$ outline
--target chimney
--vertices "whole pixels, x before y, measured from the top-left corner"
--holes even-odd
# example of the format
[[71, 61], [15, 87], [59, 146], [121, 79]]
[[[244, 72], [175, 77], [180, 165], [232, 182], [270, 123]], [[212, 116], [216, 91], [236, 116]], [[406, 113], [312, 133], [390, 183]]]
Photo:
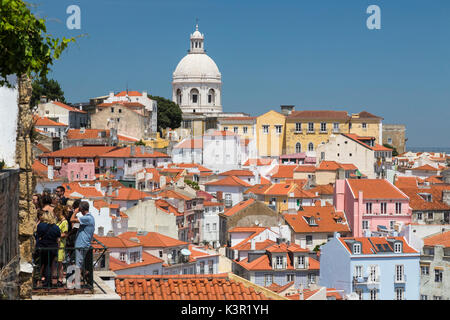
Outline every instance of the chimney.
[[53, 180], [54, 178], [54, 172], [53, 167], [52, 165], [48, 165], [48, 178], [49, 180]]
[[40, 103], [47, 103], [48, 101], [47, 97], [45, 96], [41, 96], [40, 101]]
[[148, 96], [147, 91], [142, 91], [142, 95], [144, 98]]
[[223, 192], [221, 191], [217, 191], [216, 194], [216, 198], [218, 202], [221, 202], [223, 199]]
[[291, 111], [295, 111], [295, 106], [293, 105], [282, 105], [280, 107], [281, 109], [281, 113], [287, 116], [288, 115], [289, 115], [293, 112]]
[[101, 183], [99, 182], [95, 182], [95, 189], [100, 192], [101, 192]]
[[109, 98], [111, 98], [111, 99], [115, 97], [113, 96], [115, 96], [113, 91], [110, 91], [109, 94]]
[[255, 244], [256, 240], [254, 238], [252, 239], [251, 240], [251, 249], [252, 251], [255, 250]]

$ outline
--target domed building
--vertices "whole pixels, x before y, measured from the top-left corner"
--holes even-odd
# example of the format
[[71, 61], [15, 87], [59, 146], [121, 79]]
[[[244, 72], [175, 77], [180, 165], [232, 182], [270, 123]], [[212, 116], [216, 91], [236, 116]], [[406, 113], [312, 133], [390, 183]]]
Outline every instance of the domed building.
[[173, 74], [173, 80], [172, 84], [173, 94], [173, 101], [179, 105], [183, 113], [222, 113], [221, 94], [221, 86], [222, 88], [221, 74], [214, 60], [207, 55], [204, 48], [204, 35], [198, 31], [198, 25], [196, 25], [196, 29], [194, 33], [190, 35], [190, 49], [188, 53], [178, 64]]

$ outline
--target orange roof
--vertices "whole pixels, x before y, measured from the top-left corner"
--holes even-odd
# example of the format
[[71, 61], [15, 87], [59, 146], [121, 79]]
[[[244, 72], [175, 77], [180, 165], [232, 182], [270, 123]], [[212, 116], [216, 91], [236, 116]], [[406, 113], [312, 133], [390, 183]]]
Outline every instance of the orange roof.
[[136, 107], [143, 108], [144, 106], [144, 105], [138, 102], [119, 101], [114, 101], [112, 102], [106, 103], [106, 102], [99, 104], [96, 106], [101, 108], [116, 105], [122, 105], [126, 107]]
[[36, 115], [32, 117], [35, 124], [35, 126], [39, 127], [40, 126], [62, 126], [67, 127], [68, 125], [54, 121], [46, 117], [41, 117]]
[[44, 153], [47, 153], [52, 151], [43, 145], [39, 143], [38, 142], [35, 146], [41, 151]]
[[[100, 129], [89, 129], [85, 128], [87, 129], [68, 129], [66, 137], [70, 140], [92, 139], [96, 139], [100, 138], [100, 134], [101, 132], [105, 132], [105, 138], [109, 137], [110, 135], [110, 130]], [[138, 139], [130, 137], [128, 137], [118, 134], [117, 136], [119, 141], [128, 141], [132, 142], [134, 141], [138, 141]]]
[[267, 179], [261, 176], [260, 179], [260, 184], [264, 185], [265, 184], [271, 184], [271, 182]]
[[408, 187], [417, 187], [417, 177], [397, 177], [395, 182], [395, 186], [399, 188]]
[[380, 251], [377, 245], [383, 245], [383, 246], [387, 245], [390, 249], [392, 254], [394, 247], [393, 249], [387, 239], [393, 239], [401, 241], [403, 244], [403, 253], [420, 253], [409, 246], [405, 239], [402, 237], [340, 237], [339, 240], [344, 246], [348, 251], [350, 253], [352, 253], [350, 246], [346, 242], [346, 240], [355, 240], [361, 242], [362, 246], [361, 251], [362, 254], [377, 254], [381, 252], [387, 252], [385, 251]]
[[253, 172], [252, 172], [248, 170], [231, 170], [217, 174], [219, 176], [249, 176], [253, 177], [254, 176]]
[[251, 193], [259, 195], [265, 195], [286, 196], [291, 196], [291, 195], [295, 198], [317, 198], [317, 196], [308, 190], [304, 190], [295, 183], [288, 183], [284, 182], [270, 185], [256, 185], [250, 188], [243, 193], [247, 194]]
[[426, 165], [419, 166], [419, 167], [412, 168], [409, 170], [416, 171], [438, 171], [440, 170], [436, 168], [431, 166], [431, 165], [426, 164]]
[[227, 231], [230, 233], [235, 233], [233, 232], [239, 233], [244, 232], [254, 233], [258, 233], [258, 234], [263, 231], [267, 229], [266, 227], [235, 227]]
[[250, 187], [251, 185], [244, 181], [240, 179], [235, 176], [227, 176], [227, 177], [216, 181], [205, 183], [205, 186], [237, 186]]
[[76, 158], [94, 158], [100, 155], [113, 150], [118, 147], [106, 146], [75, 146], [67, 148], [48, 153], [44, 153], [37, 157], [44, 158], [52, 157], [69, 158], [71, 157]]
[[44, 176], [47, 177], [48, 173], [48, 167], [43, 164], [38, 160], [34, 160], [33, 164], [32, 165], [32, 169], [33, 173], [34, 173], [40, 176]]
[[384, 179], [348, 179], [346, 180], [350, 187], [356, 200], [359, 196], [359, 191], [362, 191], [365, 199], [408, 199], [408, 197], [396, 187], [386, 180]]
[[184, 200], [189, 200], [193, 199], [179, 192], [177, 192], [173, 190], [164, 190], [157, 195], [162, 198], [167, 198], [171, 199], [172, 198]]
[[137, 232], [126, 232], [118, 235], [118, 237], [126, 239], [134, 238], [138, 238], [140, 244], [144, 247], [162, 248], [163, 247], [171, 247], [183, 245], [187, 245], [188, 243], [179, 240], [174, 238], [172, 238], [156, 232], [149, 232], [144, 235], [138, 235]]
[[446, 247], [444, 248], [449, 248], [450, 246], [450, 230], [448, 231], [429, 236], [425, 238], [424, 239], [424, 245], [427, 246], [433, 246], [440, 245]]
[[175, 146], [174, 149], [203, 149], [203, 139], [191, 139], [189, 138], [184, 140]]
[[103, 236], [94, 235], [94, 238], [101, 242], [104, 245], [109, 248], [126, 248], [141, 247], [141, 245], [140, 244], [133, 241], [131, 241], [127, 239], [117, 237]]
[[276, 293], [280, 293], [290, 287], [296, 282], [292, 281], [282, 286], [277, 284], [278, 283], [272, 282], [272, 284], [271, 285], [266, 287], [268, 289], [275, 292]]
[[128, 96], [126, 95], [131, 96], [142, 96], [142, 93], [141, 93], [137, 91], [122, 91], [114, 95], [117, 97]]
[[294, 172], [314, 172], [316, 171], [316, 167], [311, 165], [299, 165], [295, 168]]
[[268, 248], [267, 249], [268, 252], [274, 252], [278, 253], [289, 252], [309, 252], [309, 250], [308, 249], [302, 248], [298, 245], [296, 244], [292, 244], [288, 246], [287, 244], [283, 242], [284, 243], [279, 244], [275, 244]]
[[293, 178], [293, 174], [295, 169], [297, 166], [298, 165], [277, 165], [270, 171], [268, 175], [273, 179], [274, 178]]
[[83, 113], [88, 113], [85, 111], [83, 111], [79, 109], [72, 107], [60, 102], [56, 101], [52, 101], [49, 103], [51, 103], [66, 109], [67, 110], [74, 112]]
[[245, 166], [249, 166], [253, 165], [258, 166], [270, 166], [273, 161], [273, 159], [266, 159], [262, 158], [264, 159], [249, 159], [242, 165]]
[[392, 149], [382, 146], [374, 142], [373, 141], [373, 146], [371, 146], [365, 142], [369, 140], [375, 141], [374, 140], [376, 139], [373, 137], [362, 137], [355, 134], [346, 134], [342, 133], [343, 136], [345, 136], [350, 139], [367, 148], [374, 151], [392, 151]]
[[317, 168], [317, 171], [335, 171], [342, 168], [340, 164], [335, 161], [322, 161]]
[[[253, 250], [263, 250], [268, 248], [269, 247], [270, 247], [277, 243], [269, 239], [266, 239], [266, 240], [259, 242], [255, 242], [255, 249]], [[252, 250], [251, 247], [251, 242], [247, 241], [242, 241], [236, 245], [230, 248], [230, 249], [234, 250], [243, 251], [248, 251]]]
[[139, 190], [133, 188], [129, 188], [123, 187], [119, 189], [118, 190], [118, 194], [113, 193], [113, 199], [116, 200], [127, 200], [125, 201], [139, 200], [151, 197], [152, 196], [148, 194]]
[[334, 187], [332, 183], [325, 185], [317, 185], [316, 187], [306, 190], [314, 194], [316, 194], [316, 192], [320, 195], [333, 195], [334, 193]]
[[170, 157], [166, 154], [156, 151], [154, 151], [150, 153], [148, 153], [144, 146], [140, 147], [141, 146], [136, 146], [134, 149], [135, 151], [133, 155], [131, 155], [131, 147], [125, 147], [110, 151], [105, 153], [100, 156], [103, 158], [168, 158]]
[[142, 260], [143, 261], [134, 263], [128, 264], [125, 262], [115, 258], [111, 256], [109, 258], [109, 266], [110, 270], [114, 271], [127, 269], [145, 266], [154, 264], [159, 263], [163, 263], [163, 260], [152, 255], [144, 251], [142, 253]]
[[89, 185], [90, 186], [86, 186], [83, 182], [83, 186], [78, 182], [72, 182], [70, 183], [62, 184], [66, 191], [65, 193], [67, 197], [71, 197], [71, 194], [76, 193], [81, 194], [83, 197], [88, 198], [103, 198], [104, 194], [99, 191], [94, 187]]
[[[284, 214], [284, 218], [286, 222], [292, 229], [296, 233], [317, 233], [344, 232], [350, 232], [349, 225], [337, 222], [338, 218], [342, 219], [342, 217], [336, 213], [334, 206], [304, 206], [302, 210], [297, 212], [297, 214]], [[307, 220], [312, 216], [314, 219], [315, 225], [310, 225]]]
[[[247, 270], [254, 271], [260, 271], [273, 270], [268, 254], [265, 254], [260, 257], [254, 260], [249, 263], [247, 258], [240, 261], [234, 261], [238, 264]], [[309, 258], [308, 270], [319, 270], [320, 266], [319, 262], [313, 258]], [[286, 270], [294, 270], [293, 264], [290, 256], [286, 251], [287, 261]], [[310, 251], [305, 249], [305, 253]], [[283, 251], [275, 251], [278, 252], [285, 252]]]
[[335, 297], [336, 300], [343, 300], [342, 295], [334, 288], [327, 288], [326, 291], [326, 296], [329, 297]]
[[264, 294], [256, 292], [253, 288], [244, 286], [245, 284], [228, 279], [227, 274], [217, 274], [215, 275], [171, 275], [149, 276], [116, 276], [115, 283], [116, 293], [121, 296], [121, 300], [235, 300], [239, 301], [244, 300], [270, 300]]
[[171, 213], [177, 216], [183, 216], [184, 214], [179, 212], [178, 209], [166, 201], [161, 199], [159, 199], [155, 201], [155, 205], [161, 210], [167, 213]]
[[[450, 185], [444, 186], [433, 185], [425, 188], [416, 186], [412, 187], [403, 187], [399, 188], [410, 198], [409, 204], [412, 210], [425, 210], [423, 211], [432, 210], [450, 210], [450, 206], [445, 203], [442, 198], [442, 190], [450, 190]], [[431, 195], [431, 201], [428, 201], [423, 197], [419, 194]]]
[[225, 211], [224, 214], [225, 216], [229, 217], [244, 209], [248, 207], [252, 204], [256, 202], [255, 201], [254, 199], [247, 199], [249, 200], [242, 201]]

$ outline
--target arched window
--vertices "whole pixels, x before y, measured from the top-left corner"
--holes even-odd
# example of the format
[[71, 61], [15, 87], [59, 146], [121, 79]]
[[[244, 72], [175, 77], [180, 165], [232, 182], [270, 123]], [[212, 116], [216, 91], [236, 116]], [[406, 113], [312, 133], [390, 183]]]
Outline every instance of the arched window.
[[190, 99], [192, 104], [198, 104], [199, 102], [199, 91], [196, 89], [192, 89], [190, 92]]
[[183, 104], [182, 103], [182, 93], [180, 89], [178, 89], [176, 93], [177, 99], [178, 106], [179, 105]]
[[301, 151], [301, 146], [300, 142], [298, 142], [295, 147], [296, 153], [300, 153]]
[[213, 104], [214, 106], [215, 102], [215, 93], [214, 89], [210, 89], [208, 92], [208, 102], [209, 104]]
[[314, 151], [314, 146], [312, 142], [311, 141], [308, 145], [308, 151]]

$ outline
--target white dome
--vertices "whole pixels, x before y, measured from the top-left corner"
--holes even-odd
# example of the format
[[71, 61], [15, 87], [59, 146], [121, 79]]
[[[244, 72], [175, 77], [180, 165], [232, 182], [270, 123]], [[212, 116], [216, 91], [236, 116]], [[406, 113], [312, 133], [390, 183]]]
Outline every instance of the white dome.
[[209, 77], [218, 78], [222, 77], [216, 64], [208, 55], [202, 53], [200, 54], [189, 54], [184, 57], [178, 64], [173, 74], [173, 77]]

